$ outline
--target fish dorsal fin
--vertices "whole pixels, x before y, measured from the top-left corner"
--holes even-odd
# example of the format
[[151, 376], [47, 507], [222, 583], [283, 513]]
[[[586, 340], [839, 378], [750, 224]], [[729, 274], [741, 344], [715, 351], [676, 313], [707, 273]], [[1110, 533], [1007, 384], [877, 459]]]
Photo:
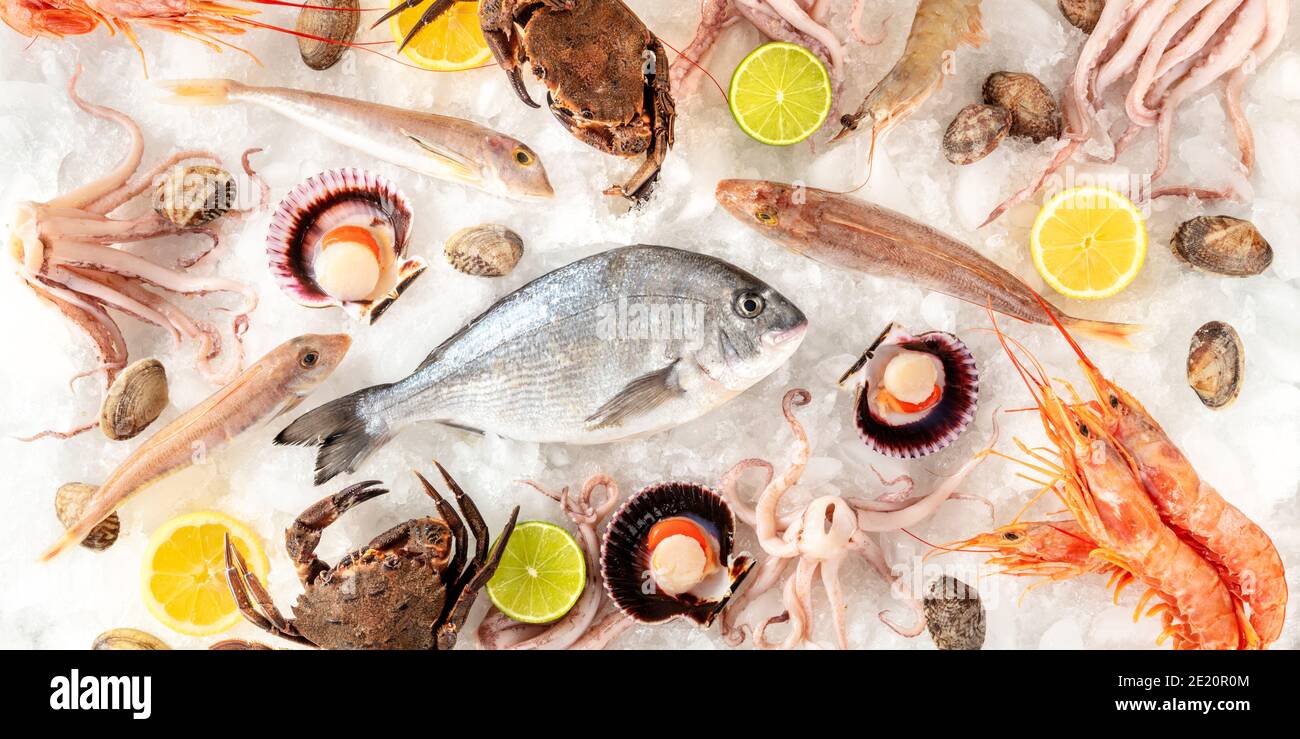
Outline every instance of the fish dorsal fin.
[[454, 171], [458, 177], [468, 180], [479, 180], [479, 172], [468, 159], [456, 152], [435, 142], [426, 139], [403, 128], [399, 131], [426, 152], [443, 164]]
[[628, 419], [653, 410], [665, 402], [681, 396], [683, 391], [676, 379], [674, 371], [679, 360], [675, 360], [664, 367], [633, 379], [611, 398], [598, 408], [592, 415], [585, 419], [589, 429], [597, 429], [618, 426]]

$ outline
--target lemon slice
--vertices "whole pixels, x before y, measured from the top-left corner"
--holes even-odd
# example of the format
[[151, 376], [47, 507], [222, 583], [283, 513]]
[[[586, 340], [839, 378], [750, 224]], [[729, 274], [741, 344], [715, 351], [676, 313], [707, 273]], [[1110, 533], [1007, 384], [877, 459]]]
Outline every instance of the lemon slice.
[[730, 82], [729, 103], [732, 114], [743, 131], [756, 140], [771, 145], [790, 145], [805, 140], [821, 127], [831, 108], [831, 82], [825, 66], [811, 51], [799, 45], [785, 42], [774, 42], [760, 46], [748, 55], [735, 70]]
[[239, 621], [240, 616], [227, 582], [223, 536], [229, 533], [232, 543], [243, 556], [254, 573], [264, 582], [269, 568], [268, 560], [255, 535], [248, 527], [224, 514], [215, 512], [198, 512], [179, 516], [163, 524], [151, 537], [146, 550], [142, 570], [142, 595], [146, 606], [159, 621], [177, 632], [195, 636], [211, 635], [227, 630]]
[[[479, 22], [479, 2], [458, 2], [436, 19], [419, 31], [402, 52], [422, 68], [439, 71], [459, 71], [480, 66], [491, 60], [491, 52], [484, 37]], [[389, 19], [390, 28], [396, 43], [400, 46], [410, 29], [414, 27], [432, 0], [405, 10]], [[390, 8], [395, 7], [401, 0], [390, 0]]]
[[586, 563], [584, 554], [575, 539], [563, 528], [544, 521], [527, 521], [518, 524], [508, 540], [499, 565], [486, 587], [490, 599], [497, 608], [514, 620], [529, 623], [549, 623], [562, 617], [577, 603], [586, 585]]
[[1143, 266], [1147, 248], [1147, 236], [1144, 218], [1132, 202], [1115, 191], [1099, 187], [1080, 187], [1063, 191], [1049, 200], [1040, 211], [1031, 231], [1031, 252], [1036, 267], [1046, 282], [1056, 291], [1069, 297], [1083, 299], [1099, 299], [1117, 294], [1133, 281]]

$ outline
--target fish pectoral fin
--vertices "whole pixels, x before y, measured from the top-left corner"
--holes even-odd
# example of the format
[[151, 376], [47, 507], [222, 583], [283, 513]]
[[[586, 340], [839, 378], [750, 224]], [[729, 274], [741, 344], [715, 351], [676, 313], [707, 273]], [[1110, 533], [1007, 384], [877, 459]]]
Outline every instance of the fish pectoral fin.
[[617, 426], [631, 418], [651, 411], [665, 402], [681, 396], [685, 392], [677, 381], [675, 370], [679, 360], [675, 360], [662, 368], [633, 379], [585, 420], [590, 430]]
[[458, 177], [468, 180], [479, 180], [479, 174], [470, 161], [461, 155], [445, 147], [404, 129], [399, 129], [401, 133], [437, 160], [454, 171]]

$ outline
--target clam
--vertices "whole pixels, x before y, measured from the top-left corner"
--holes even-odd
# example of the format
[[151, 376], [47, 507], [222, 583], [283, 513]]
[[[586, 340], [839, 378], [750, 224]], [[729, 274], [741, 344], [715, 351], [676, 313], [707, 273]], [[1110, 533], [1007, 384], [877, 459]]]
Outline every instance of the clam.
[[523, 241], [517, 234], [503, 226], [492, 224], [483, 224], [462, 229], [451, 235], [446, 242], [444, 250], [445, 256], [450, 265], [462, 273], [475, 276], [496, 277], [507, 275], [516, 265], [523, 255]]
[[404, 258], [411, 234], [412, 212], [408, 199], [386, 178], [354, 168], [325, 171], [296, 186], [279, 205], [272, 218], [267, 241], [270, 268], [282, 290], [301, 305], [316, 308], [339, 306], [355, 317], [374, 323], [427, 267], [423, 259]]
[[735, 516], [722, 496], [707, 487], [695, 484], [674, 482], [647, 487], [629, 498], [611, 518], [601, 546], [601, 570], [608, 596], [628, 616], [643, 623], [660, 623], [682, 616], [706, 628], [721, 611], [755, 563], [747, 554], [734, 553]]
[[[57, 491], [55, 499], [55, 509], [59, 522], [68, 530], [79, 521], [82, 512], [90, 498], [98, 488], [86, 483], [66, 483]], [[98, 551], [106, 550], [117, 540], [120, 530], [120, 519], [114, 512], [94, 527], [80, 543], [85, 547]]]
[[236, 202], [237, 188], [234, 178], [225, 170], [211, 165], [191, 165], [172, 167], [160, 179], [154, 191], [153, 207], [157, 213], [178, 226], [189, 228], [201, 226], [211, 222], [233, 208]]
[[297, 21], [298, 43], [301, 58], [308, 67], [315, 70], [325, 70], [337, 63], [353, 40], [358, 29], [360, 16], [358, 0], [315, 0], [311, 7], [304, 7], [300, 10]]
[[168, 403], [168, 385], [165, 369], [157, 359], [144, 359], [131, 364], [118, 375], [109, 389], [101, 409], [100, 427], [105, 436], [112, 440], [125, 440], [135, 437], [157, 419]]
[[972, 104], [959, 111], [945, 132], [942, 143], [944, 155], [952, 164], [967, 165], [980, 160], [993, 151], [1007, 135], [1012, 126], [1012, 116], [1009, 110], [1000, 106]]
[[1085, 32], [1091, 34], [1100, 16], [1105, 4], [1105, 0], [1058, 0], [1058, 5], [1062, 13], [1071, 24]]
[[987, 78], [983, 87], [984, 102], [989, 105], [1000, 106], [1010, 111], [1012, 119], [1009, 135], [1031, 138], [1035, 143], [1050, 138], [1057, 138], [1061, 135], [1063, 124], [1062, 115], [1054, 97], [1044, 84], [1031, 74], [1001, 71], [994, 73]]
[[1205, 406], [1214, 409], [1225, 407], [1234, 401], [1238, 395], [1243, 381], [1245, 364], [1244, 349], [1237, 332], [1228, 324], [1218, 321], [1211, 321], [1200, 327], [1192, 337], [1187, 362], [1188, 383]]
[[92, 646], [92, 650], [171, 650], [169, 646], [159, 638], [147, 632], [131, 628], [118, 628], [105, 631], [96, 637]]
[[912, 335], [897, 324], [891, 324], [842, 378], [841, 382], [860, 371], [865, 374], [855, 404], [855, 424], [862, 439], [875, 451], [895, 458], [917, 458], [939, 451], [954, 442], [973, 420], [978, 397], [979, 379], [975, 360], [963, 342], [953, 334], [935, 331]]
[[942, 650], [979, 650], [984, 643], [986, 632], [986, 615], [977, 591], [960, 580], [944, 574], [932, 583], [923, 601], [923, 608], [926, 626], [936, 646]]
[[1250, 276], [1260, 274], [1270, 266], [1273, 256], [1272, 248], [1251, 222], [1227, 216], [1199, 216], [1182, 223], [1175, 232], [1170, 246], [1178, 256], [1195, 267], [1227, 276]]

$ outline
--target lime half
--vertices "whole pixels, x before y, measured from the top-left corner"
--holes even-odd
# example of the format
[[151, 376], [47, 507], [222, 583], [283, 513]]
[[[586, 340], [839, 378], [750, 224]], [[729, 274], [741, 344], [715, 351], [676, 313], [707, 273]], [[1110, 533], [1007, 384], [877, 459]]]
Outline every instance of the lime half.
[[796, 44], [781, 42], [772, 42], [759, 47], [749, 54], [736, 69], [730, 82], [729, 103], [732, 114], [743, 131], [756, 140], [771, 145], [790, 145], [805, 140], [821, 127], [830, 111], [832, 94], [830, 79], [824, 64], [809, 50]]
[[519, 523], [507, 543], [499, 566], [487, 585], [487, 592], [493, 604], [510, 618], [527, 623], [548, 623], [563, 617], [575, 604], [583, 593], [586, 579], [586, 564], [584, 555], [576, 540], [564, 529], [549, 522], [529, 521]]

